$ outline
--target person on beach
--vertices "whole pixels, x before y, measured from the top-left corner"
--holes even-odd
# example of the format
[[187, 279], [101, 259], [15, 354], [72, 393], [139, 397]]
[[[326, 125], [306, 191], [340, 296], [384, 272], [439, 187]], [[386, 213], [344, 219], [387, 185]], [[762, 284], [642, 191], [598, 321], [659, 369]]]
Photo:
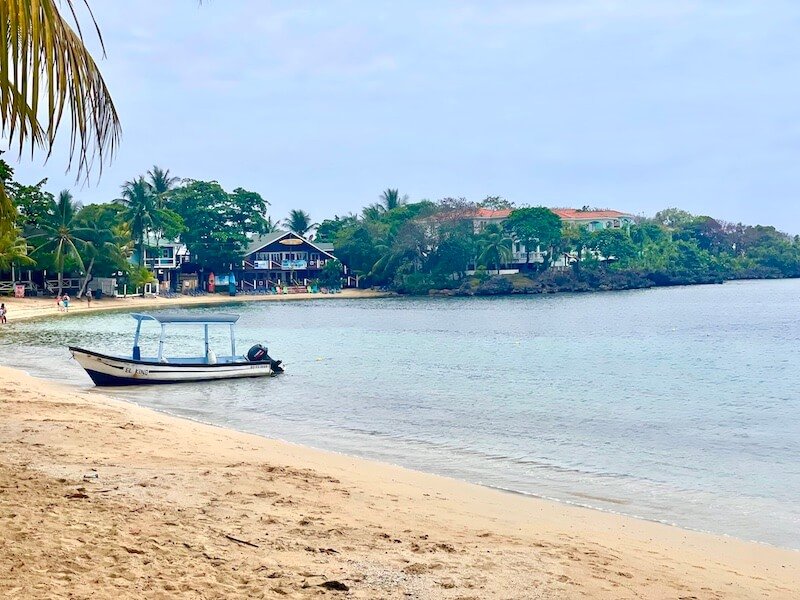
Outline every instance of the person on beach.
[[70, 297], [65, 293], [62, 299], [62, 303], [64, 312], [68, 312], [69, 308]]
[[92, 290], [88, 289], [86, 293], [87, 304], [87, 308], [89, 308], [91, 307], [92, 295]]
[[7, 323], [7, 319], [6, 314], [7, 314], [7, 310], [4, 303], [0, 303], [0, 323], [4, 324]]

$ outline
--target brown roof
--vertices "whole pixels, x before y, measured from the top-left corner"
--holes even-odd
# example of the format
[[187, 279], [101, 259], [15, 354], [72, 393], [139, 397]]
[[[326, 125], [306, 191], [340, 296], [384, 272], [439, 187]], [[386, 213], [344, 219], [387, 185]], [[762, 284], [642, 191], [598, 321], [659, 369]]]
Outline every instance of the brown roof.
[[493, 210], [485, 208], [479, 208], [477, 211], [475, 216], [478, 218], [507, 218], [512, 211], [508, 209]]

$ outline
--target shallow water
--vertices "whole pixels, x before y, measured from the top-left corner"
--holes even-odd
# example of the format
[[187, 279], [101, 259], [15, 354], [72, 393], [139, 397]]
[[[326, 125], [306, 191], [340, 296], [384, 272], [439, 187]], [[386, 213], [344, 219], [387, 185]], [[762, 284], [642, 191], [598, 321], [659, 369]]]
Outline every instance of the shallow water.
[[[358, 455], [506, 489], [778, 545], [800, 549], [800, 283], [794, 281], [751, 282], [614, 293], [478, 299], [396, 299], [253, 303], [229, 309], [242, 314], [237, 334], [243, 351], [252, 343], [268, 341], [272, 355], [285, 361], [288, 372], [277, 378], [151, 388], [114, 389], [113, 395], [171, 413], [321, 448]], [[68, 344], [129, 353], [134, 321], [126, 315], [108, 313], [9, 325], [0, 332], [0, 360], [35, 374], [89, 387], [91, 382], [64, 349]], [[202, 332], [198, 326], [173, 326], [166, 356], [202, 350]], [[224, 326], [211, 343], [219, 355], [229, 346]], [[156, 327], [146, 342], [155, 349]]]

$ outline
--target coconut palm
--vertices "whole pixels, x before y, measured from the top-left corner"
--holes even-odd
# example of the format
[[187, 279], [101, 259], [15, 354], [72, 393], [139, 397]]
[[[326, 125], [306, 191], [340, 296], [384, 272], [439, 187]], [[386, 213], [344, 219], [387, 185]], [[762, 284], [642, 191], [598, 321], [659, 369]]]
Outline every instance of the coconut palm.
[[40, 224], [39, 231], [29, 237], [29, 241], [38, 244], [33, 252], [34, 256], [51, 253], [58, 275], [58, 287], [57, 296], [61, 296], [63, 289], [63, 275], [67, 259], [73, 259], [84, 271], [84, 265], [79, 251], [87, 245], [84, 239], [85, 229], [76, 226], [75, 217], [79, 204], [73, 200], [71, 193], [67, 190], [63, 190], [59, 194], [53, 213]]
[[374, 221], [379, 219], [386, 213], [406, 204], [408, 200], [408, 195], [400, 196], [398, 189], [388, 188], [382, 192], [379, 198], [380, 201], [367, 206], [362, 211], [362, 216], [365, 220]]
[[115, 262], [121, 265], [126, 262], [126, 241], [124, 237], [117, 234], [113, 226], [109, 224], [96, 221], [91, 221], [81, 229], [81, 236], [84, 240], [83, 254], [90, 259], [86, 266], [84, 281], [76, 297], [81, 298], [85, 293], [91, 279], [96, 260], [103, 254]]
[[290, 211], [288, 218], [284, 220], [284, 225], [291, 231], [301, 236], [305, 236], [311, 232], [317, 225], [311, 222], [311, 216], [306, 212], [299, 209], [295, 209]]
[[11, 270], [14, 265], [33, 265], [37, 263], [28, 254], [28, 243], [21, 234], [18, 228], [12, 227], [0, 233], [0, 270], [5, 271]]
[[153, 192], [156, 196], [157, 200], [158, 208], [164, 208], [164, 203], [165, 195], [179, 183], [180, 178], [171, 176], [169, 169], [163, 170], [155, 164], [152, 169], [147, 172], [148, 180]]
[[486, 227], [479, 240], [480, 253], [478, 259], [479, 264], [487, 267], [494, 266], [496, 271], [499, 273], [500, 265], [507, 263], [513, 257], [513, 240], [498, 226], [493, 224]]
[[269, 215], [265, 220], [264, 229], [264, 233], [271, 233], [275, 232], [279, 230], [280, 223], [276, 221]]
[[406, 195], [400, 196], [398, 189], [388, 188], [379, 195], [380, 202], [380, 206], [382, 206], [385, 211], [389, 211], [399, 207], [407, 203], [409, 197]]
[[[70, 134], [70, 168], [76, 160], [78, 175], [87, 174], [96, 161], [101, 169], [105, 159], [113, 156], [120, 139], [121, 128], [115, 107], [98, 67], [85, 45], [80, 24], [76, 16], [77, 4], [85, 5], [104, 52], [102, 37], [86, 0], [0, 0], [0, 29], [6, 45], [0, 53], [0, 134], [22, 151], [28, 146], [31, 152], [38, 147], [52, 153], [59, 127], [67, 121]], [[0, 183], [0, 228], [12, 228], [15, 215], [13, 205]]]
[[139, 265], [144, 266], [144, 245], [147, 234], [156, 227], [158, 216], [157, 200], [152, 187], [142, 175], [133, 180], [125, 182], [122, 187], [121, 198], [114, 201], [124, 205], [126, 209], [122, 214], [122, 219], [129, 224], [131, 235], [137, 246], [138, 252]]

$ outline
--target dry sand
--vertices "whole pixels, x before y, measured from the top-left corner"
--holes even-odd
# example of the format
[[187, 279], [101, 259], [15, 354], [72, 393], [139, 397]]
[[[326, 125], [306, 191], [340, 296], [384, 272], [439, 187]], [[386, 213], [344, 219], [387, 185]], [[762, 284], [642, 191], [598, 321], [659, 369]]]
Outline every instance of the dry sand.
[[38, 381], [18, 371], [0, 368], [0, 598], [444, 598], [448, 599], [619, 598], [675, 599], [800, 598], [800, 553], [490, 490], [485, 488], [391, 466], [323, 452], [175, 418], [86, 391]]
[[2, 298], [8, 310], [8, 322], [44, 317], [63, 317], [72, 314], [116, 310], [123, 311], [128, 310], [132, 312], [154, 310], [164, 310], [172, 307], [189, 306], [209, 306], [220, 304], [271, 301], [322, 300], [386, 297], [393, 294], [366, 290], [348, 288], [337, 294], [308, 293], [277, 295], [239, 295], [232, 297], [226, 294], [221, 294], [198, 296], [186, 296], [180, 295], [174, 298], [150, 297], [104, 298], [100, 300], [93, 300], [90, 307], [85, 299], [78, 300], [72, 299], [68, 313], [59, 312], [55, 298]]

